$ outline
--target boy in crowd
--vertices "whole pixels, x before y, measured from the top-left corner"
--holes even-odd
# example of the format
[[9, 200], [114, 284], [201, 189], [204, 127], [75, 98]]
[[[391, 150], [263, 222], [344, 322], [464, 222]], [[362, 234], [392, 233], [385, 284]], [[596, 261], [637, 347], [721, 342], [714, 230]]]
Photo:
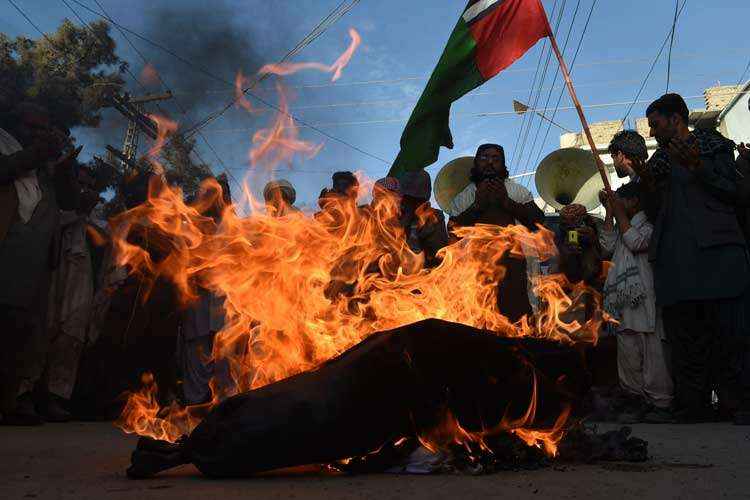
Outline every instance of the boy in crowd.
[[618, 371], [621, 386], [628, 393], [634, 396], [633, 401], [620, 417], [620, 423], [633, 423], [643, 420], [652, 423], [666, 423], [672, 420], [671, 407], [673, 396], [673, 387], [665, 356], [664, 337], [656, 305], [653, 272], [648, 259], [648, 251], [654, 228], [643, 209], [641, 191], [636, 183], [632, 182], [621, 187], [616, 194], [603, 192], [601, 196], [606, 209], [606, 220], [599, 240], [604, 251], [612, 255], [613, 266], [608, 275], [604, 288], [604, 307], [619, 323], [616, 327]]

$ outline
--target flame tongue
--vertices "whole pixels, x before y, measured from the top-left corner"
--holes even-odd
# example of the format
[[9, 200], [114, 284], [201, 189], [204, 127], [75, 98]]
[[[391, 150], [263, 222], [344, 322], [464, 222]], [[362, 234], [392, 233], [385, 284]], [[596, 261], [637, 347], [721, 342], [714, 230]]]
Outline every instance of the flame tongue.
[[266, 64], [259, 70], [258, 74], [272, 74], [280, 76], [290, 75], [300, 71], [310, 69], [333, 74], [331, 81], [336, 81], [341, 77], [343, 69], [347, 66], [361, 42], [361, 38], [358, 32], [354, 29], [350, 29], [349, 33], [351, 40], [350, 44], [346, 51], [331, 65], [327, 65], [315, 62]]
[[314, 157], [322, 148], [322, 144], [315, 145], [299, 139], [299, 131], [289, 111], [286, 94], [281, 84], [277, 83], [276, 87], [279, 95], [279, 109], [272, 124], [269, 128], [258, 130], [252, 137], [253, 148], [249, 151], [249, 158], [251, 165], [265, 164], [269, 169], [282, 162], [290, 162], [295, 155], [300, 155], [308, 159]]

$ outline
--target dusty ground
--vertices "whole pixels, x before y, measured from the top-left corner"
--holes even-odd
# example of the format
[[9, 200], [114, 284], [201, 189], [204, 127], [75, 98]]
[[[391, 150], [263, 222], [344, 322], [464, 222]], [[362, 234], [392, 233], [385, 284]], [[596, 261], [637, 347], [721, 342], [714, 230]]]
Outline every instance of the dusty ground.
[[594, 498], [681, 499], [750, 498], [750, 429], [724, 424], [710, 424], [691, 426], [635, 425], [634, 434], [650, 441], [651, 461], [641, 464], [609, 463], [548, 468], [536, 471], [506, 472], [481, 477], [459, 476], [403, 476], [383, 475], [327, 477], [304, 475], [226, 481], [203, 479], [191, 465], [151, 480], [129, 481], [124, 474], [135, 439], [124, 435], [108, 423], [72, 423], [30, 428], [0, 427], [0, 499], [51, 498], [99, 499], [135, 498], [142, 500], [157, 498], [220, 500], [235, 498], [308, 498], [329, 500], [343, 498], [402, 498], [435, 500], [445, 498], [506, 498], [510, 499], [541, 498]]

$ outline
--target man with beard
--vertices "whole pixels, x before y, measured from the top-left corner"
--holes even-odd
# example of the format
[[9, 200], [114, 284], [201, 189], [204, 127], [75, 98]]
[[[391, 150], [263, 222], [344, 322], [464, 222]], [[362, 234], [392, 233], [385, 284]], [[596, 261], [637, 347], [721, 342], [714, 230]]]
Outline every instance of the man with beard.
[[[450, 215], [449, 227], [458, 226], [470, 226], [478, 223], [491, 224], [503, 227], [515, 224], [522, 224], [531, 230], [544, 221], [544, 214], [537, 206], [530, 191], [510, 179], [503, 148], [496, 144], [484, 144], [478, 147], [471, 173], [471, 183], [454, 198], [447, 210]], [[511, 256], [506, 253], [499, 263], [506, 268], [505, 276], [498, 289], [498, 310], [512, 322], [519, 320], [522, 316], [532, 312], [527, 289], [527, 267], [525, 259]]]
[[716, 389], [722, 410], [727, 416], [736, 410], [738, 403], [738, 380], [741, 363], [741, 341], [744, 327], [742, 297], [750, 282], [746, 242], [739, 226], [735, 205], [738, 200], [738, 186], [734, 162], [733, 143], [712, 130], [688, 130], [688, 107], [678, 94], [666, 94], [651, 104], [646, 111], [651, 134], [660, 146], [647, 164], [648, 181], [658, 202], [658, 211], [649, 256], [654, 268], [656, 305], [662, 307], [665, 331], [672, 350], [673, 375], [675, 380], [675, 416], [679, 422], [699, 422], [711, 419], [711, 391]]

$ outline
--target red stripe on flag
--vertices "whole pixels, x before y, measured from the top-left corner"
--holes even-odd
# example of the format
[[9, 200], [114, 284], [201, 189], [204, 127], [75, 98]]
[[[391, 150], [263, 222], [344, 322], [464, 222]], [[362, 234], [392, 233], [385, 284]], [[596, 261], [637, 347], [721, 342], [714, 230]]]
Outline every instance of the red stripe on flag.
[[544, 9], [539, 0], [505, 0], [490, 13], [468, 27], [476, 43], [476, 62], [479, 70], [484, 79], [491, 78], [512, 64], [534, 45], [538, 40], [547, 36], [551, 33], [550, 27]]

